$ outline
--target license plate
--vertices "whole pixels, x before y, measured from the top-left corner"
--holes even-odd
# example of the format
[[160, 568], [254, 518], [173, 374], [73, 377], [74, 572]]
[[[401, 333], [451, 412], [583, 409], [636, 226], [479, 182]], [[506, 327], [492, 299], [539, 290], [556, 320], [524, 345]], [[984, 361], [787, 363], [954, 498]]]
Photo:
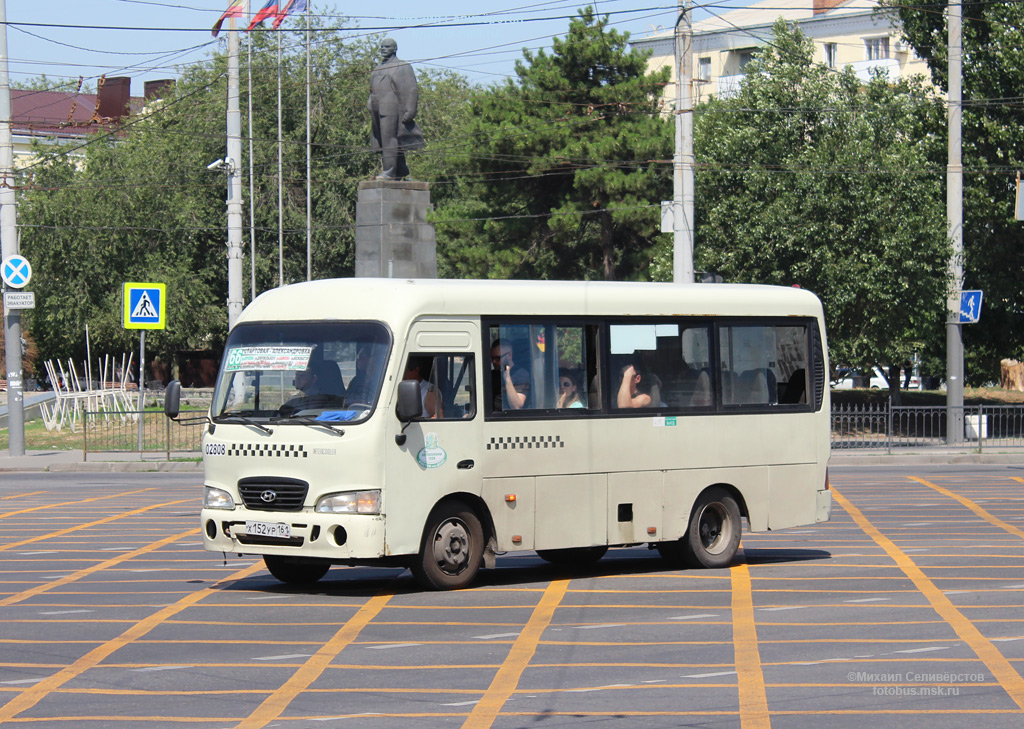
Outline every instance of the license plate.
[[246, 534], [276, 538], [290, 538], [290, 525], [286, 523], [275, 523], [256, 521], [246, 521], [245, 526], [245, 530]]

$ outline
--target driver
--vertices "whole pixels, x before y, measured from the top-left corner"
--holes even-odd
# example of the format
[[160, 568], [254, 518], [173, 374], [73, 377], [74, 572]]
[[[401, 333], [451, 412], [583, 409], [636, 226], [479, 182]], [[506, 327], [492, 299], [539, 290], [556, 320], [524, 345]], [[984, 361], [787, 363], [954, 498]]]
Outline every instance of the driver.
[[311, 360], [305, 370], [296, 372], [294, 382], [295, 386], [301, 394], [288, 400], [280, 409], [281, 416], [290, 416], [302, 410], [319, 409], [332, 404], [339, 404], [345, 393], [345, 387], [336, 363], [324, 360]]

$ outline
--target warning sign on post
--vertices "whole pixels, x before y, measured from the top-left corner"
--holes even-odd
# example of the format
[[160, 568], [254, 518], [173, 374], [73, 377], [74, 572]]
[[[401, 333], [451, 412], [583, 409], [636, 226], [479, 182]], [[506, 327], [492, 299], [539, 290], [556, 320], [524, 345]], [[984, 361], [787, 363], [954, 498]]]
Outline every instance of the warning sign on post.
[[123, 291], [123, 324], [126, 329], [164, 329], [166, 325], [166, 285], [161, 283], [125, 283]]

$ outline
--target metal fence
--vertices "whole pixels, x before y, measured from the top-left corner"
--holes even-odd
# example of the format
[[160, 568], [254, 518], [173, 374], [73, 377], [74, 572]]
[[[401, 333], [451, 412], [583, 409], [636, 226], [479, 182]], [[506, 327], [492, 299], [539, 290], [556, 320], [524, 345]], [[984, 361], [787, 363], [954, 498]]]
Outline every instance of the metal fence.
[[136, 411], [113, 413], [107, 411], [87, 411], [83, 413], [83, 426], [82, 430], [83, 450], [87, 458], [89, 453], [137, 453], [142, 457], [163, 457], [169, 460], [174, 456], [185, 457], [195, 457], [200, 453], [202, 432], [206, 425], [204, 420], [185, 422], [173, 421], [165, 416], [162, 411], [149, 410], [141, 412]]
[[[906, 452], [911, 449], [937, 447], [982, 451], [1024, 448], [1024, 405], [979, 405], [953, 409], [956, 438], [947, 438], [948, 417], [946, 406], [891, 406], [887, 403], [833, 405], [831, 415], [831, 445], [833, 449], [883, 449], [887, 452]], [[206, 424], [202, 419], [186, 422], [172, 421], [160, 411], [150, 410], [142, 413], [141, 438], [138, 412], [118, 413], [88, 411], [84, 413], [83, 453], [135, 452], [148, 457], [196, 457], [201, 451], [201, 436]]]
[[[1024, 406], [977, 405], [950, 409], [945, 406], [891, 406], [887, 402], [862, 405], [833, 405], [831, 417], [832, 449], [884, 448], [888, 453], [903, 452], [913, 448], [940, 447], [979, 451], [1024, 448]], [[954, 429], [952, 438], [947, 436], [951, 422]]]

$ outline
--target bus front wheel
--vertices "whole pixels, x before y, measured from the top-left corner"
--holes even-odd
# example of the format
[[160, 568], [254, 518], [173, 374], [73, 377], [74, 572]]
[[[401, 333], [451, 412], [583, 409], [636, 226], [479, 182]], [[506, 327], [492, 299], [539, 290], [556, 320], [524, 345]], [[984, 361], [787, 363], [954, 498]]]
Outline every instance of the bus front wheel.
[[427, 589], [444, 590], [465, 588], [473, 581], [482, 563], [484, 544], [483, 532], [480, 520], [471, 508], [462, 502], [452, 501], [437, 506], [428, 519], [420, 554], [410, 567], [418, 583]]
[[326, 574], [330, 567], [330, 563], [325, 561], [304, 560], [286, 556], [264, 555], [263, 559], [268, 570], [275, 578], [284, 583], [301, 585], [315, 583]]
[[681, 541], [686, 560], [692, 567], [719, 568], [728, 566], [734, 558], [738, 548], [741, 536], [741, 520], [739, 507], [735, 499], [725, 488], [713, 487], [703, 492], [698, 499], [693, 512], [687, 533]]

